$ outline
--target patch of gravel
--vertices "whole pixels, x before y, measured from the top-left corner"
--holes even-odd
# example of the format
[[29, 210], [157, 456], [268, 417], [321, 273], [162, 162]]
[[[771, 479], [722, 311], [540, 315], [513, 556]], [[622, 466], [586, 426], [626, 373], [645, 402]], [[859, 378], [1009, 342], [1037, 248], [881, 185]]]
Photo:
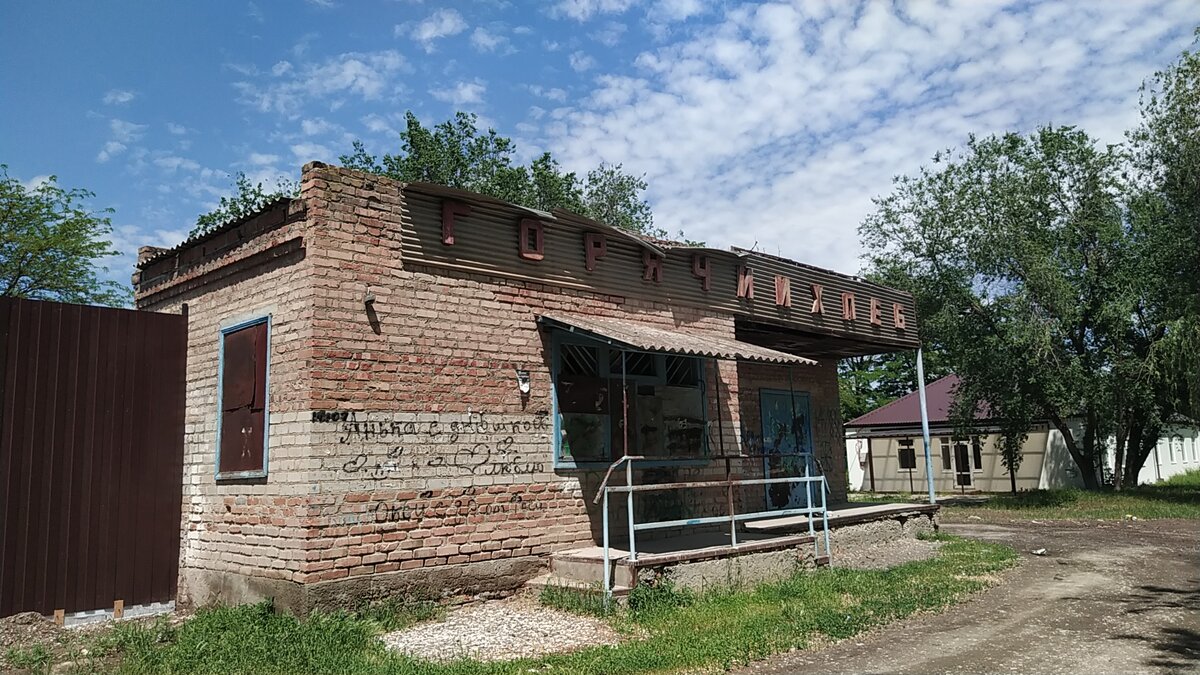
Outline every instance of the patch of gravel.
[[23, 647], [49, 644], [58, 639], [63, 633], [63, 629], [57, 626], [51, 621], [35, 612], [23, 612], [0, 619], [0, 648]]
[[615, 644], [621, 641], [621, 636], [601, 619], [568, 613], [540, 605], [534, 597], [520, 596], [500, 601], [488, 602], [452, 611], [441, 621], [421, 624], [402, 630], [386, 634], [382, 638], [388, 647], [413, 657], [434, 661], [447, 661], [467, 657], [485, 661], [514, 659], [568, 651], [596, 645]]
[[883, 542], [869, 547], [856, 547], [852, 550], [839, 551], [835, 545], [832, 560], [833, 566], [855, 569], [880, 570], [911, 562], [926, 560], [935, 557], [943, 542], [921, 540], [909, 537], [905, 537]]

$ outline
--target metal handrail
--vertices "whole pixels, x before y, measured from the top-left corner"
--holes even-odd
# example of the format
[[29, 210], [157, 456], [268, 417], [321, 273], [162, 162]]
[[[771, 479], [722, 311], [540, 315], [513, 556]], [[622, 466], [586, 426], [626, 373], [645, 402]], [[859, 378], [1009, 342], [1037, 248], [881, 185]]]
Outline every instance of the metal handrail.
[[594, 504], [599, 502], [601, 498], [601, 493], [607, 486], [612, 473], [618, 466], [627, 461], [646, 459], [644, 456], [637, 456], [625, 455], [610, 464], [593, 500]]
[[[640, 530], [699, 525], [729, 521], [731, 547], [738, 547], [736, 525], [737, 521], [762, 516], [807, 515], [809, 536], [813, 537], [814, 556], [820, 557], [821, 543], [824, 543], [825, 554], [831, 559], [831, 546], [829, 530], [827, 495], [830, 491], [828, 482], [823, 474], [809, 477], [807, 463], [804, 476], [775, 478], [733, 479], [731, 474], [732, 460], [804, 456], [809, 453], [774, 453], [755, 455], [723, 455], [726, 465], [726, 480], [680, 482], [640, 485], [632, 485], [633, 462], [657, 459], [652, 457], [626, 455], [613, 462], [604, 476], [593, 502], [602, 501], [603, 577], [605, 603], [611, 598], [612, 588], [611, 549], [609, 521], [609, 492], [626, 494], [627, 501], [629, 546], [629, 561], [636, 561], [636, 532]], [[651, 521], [640, 524], [635, 523], [633, 508], [633, 496], [635, 492], [646, 492], [708, 487], [726, 487], [728, 500], [728, 515], [664, 521]], [[807, 508], [738, 513], [734, 507], [733, 488], [742, 485], [762, 485], [805, 482]], [[626, 482], [625, 486], [609, 486], [612, 471], [625, 464]], [[822, 520], [823, 542], [815, 536], [814, 516], [820, 513]], [[823, 489], [819, 489], [820, 507], [814, 507], [811, 484], [819, 481]]]
[[803, 457], [810, 456], [810, 453], [796, 453], [727, 454], [707, 455], [700, 457], [691, 458], [676, 456], [630, 455], [624, 455], [610, 464], [601, 482], [593, 499], [594, 504], [599, 503], [601, 499], [601, 494], [607, 486], [613, 471], [626, 461], [658, 461], [662, 462], [669, 461], [677, 462], [681, 459], [707, 461], [715, 460], [758, 459], [788, 457]]

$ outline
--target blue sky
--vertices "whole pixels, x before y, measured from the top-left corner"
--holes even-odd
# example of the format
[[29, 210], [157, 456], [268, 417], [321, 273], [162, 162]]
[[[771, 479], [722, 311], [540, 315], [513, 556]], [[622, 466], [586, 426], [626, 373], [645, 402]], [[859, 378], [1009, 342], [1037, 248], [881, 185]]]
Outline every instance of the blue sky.
[[859, 269], [857, 225], [896, 175], [914, 172], [939, 149], [960, 144], [969, 133], [1024, 131], [1044, 123], [1080, 125], [1108, 143], [1137, 121], [1138, 84], [1189, 46], [1200, 16], [1195, 0], [1099, 0], [1072, 3], [991, 1], [733, 3], [696, 0], [553, 0], [548, 2], [376, 0], [114, 2], [9, 2], [0, 35], [0, 162], [29, 185], [53, 173], [64, 186], [92, 189], [96, 207], [113, 207], [116, 243], [126, 255], [111, 263], [112, 277], [127, 280], [138, 245], [176, 245], [231, 186], [234, 171], [271, 184], [278, 175], [294, 177], [308, 160], [336, 161], [359, 138], [375, 153], [394, 151], [406, 109], [432, 124], [465, 109], [516, 140], [523, 159], [549, 149], [569, 168], [583, 172], [605, 160], [647, 177], [657, 225], [715, 245], [739, 244], [851, 273]]

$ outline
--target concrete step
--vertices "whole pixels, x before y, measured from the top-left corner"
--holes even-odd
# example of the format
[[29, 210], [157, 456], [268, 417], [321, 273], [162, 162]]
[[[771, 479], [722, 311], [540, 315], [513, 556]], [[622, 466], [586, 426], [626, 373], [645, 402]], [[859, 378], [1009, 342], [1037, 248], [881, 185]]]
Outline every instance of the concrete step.
[[[597, 557], [591, 549], [578, 549], [557, 552], [550, 556], [550, 571], [555, 576], [588, 584], [602, 585], [604, 566], [602, 557]], [[611, 572], [610, 583], [614, 586], [633, 587], [637, 569], [627, 564], [627, 559], [613, 557], [609, 563]]]
[[[524, 587], [538, 592], [547, 587], [565, 588], [581, 592], [593, 592], [598, 594], [602, 592], [601, 583], [592, 583], [559, 576], [553, 573], [545, 573], [527, 581]], [[625, 585], [618, 585], [612, 587], [612, 594], [616, 597], [626, 596], [630, 591], [630, 587]]]

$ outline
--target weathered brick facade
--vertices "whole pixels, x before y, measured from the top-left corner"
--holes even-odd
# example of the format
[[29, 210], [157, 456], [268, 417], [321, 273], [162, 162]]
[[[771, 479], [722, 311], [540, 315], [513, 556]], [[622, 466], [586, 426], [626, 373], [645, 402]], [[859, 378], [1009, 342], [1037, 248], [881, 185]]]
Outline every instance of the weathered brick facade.
[[[404, 186], [384, 178], [312, 163], [304, 168], [300, 199], [270, 208], [261, 216], [174, 251], [146, 251], [136, 284], [139, 308], [188, 313], [189, 332], [181, 600], [194, 603], [239, 602], [272, 595], [281, 606], [302, 610], [408, 589], [447, 593], [512, 589], [537, 572], [550, 552], [599, 541], [600, 513], [591, 500], [604, 471], [555, 468], [550, 338], [536, 319], [545, 311], [603, 315], [700, 335], [736, 337], [732, 313], [643, 299], [634, 283], [624, 295], [436, 267], [405, 259], [402, 235], [410, 214]], [[711, 452], [758, 451], [758, 390], [771, 387], [807, 393], [811, 401], [813, 446], [836, 501], [844, 498], [846, 484], [835, 358], [812, 365], [788, 367], [728, 361], [710, 362], [705, 378]], [[219, 329], [264, 314], [270, 316], [268, 476], [261, 479], [218, 481], [215, 476]], [[638, 498], [642, 518], [724, 513], [724, 492], [650, 495]], [[723, 475], [724, 467], [693, 461], [645, 469], [639, 480], [653, 482]], [[517, 370], [529, 371], [529, 393], [517, 388]], [[739, 501], [761, 505], [762, 493], [747, 489]], [[625, 517], [614, 507], [614, 524]]]

